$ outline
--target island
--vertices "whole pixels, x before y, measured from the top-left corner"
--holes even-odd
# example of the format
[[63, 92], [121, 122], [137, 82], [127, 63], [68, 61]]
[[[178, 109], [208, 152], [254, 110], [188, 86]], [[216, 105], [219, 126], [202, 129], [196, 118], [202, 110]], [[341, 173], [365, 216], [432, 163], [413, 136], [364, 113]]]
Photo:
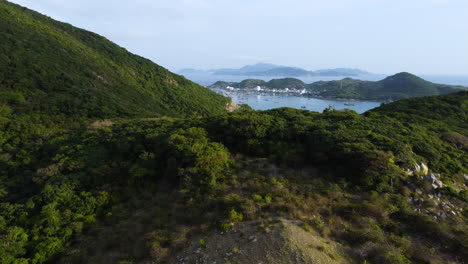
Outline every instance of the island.
[[240, 82], [229, 82], [219, 81], [207, 87], [211, 89], [217, 89], [243, 91], [252, 91], [274, 93], [287, 93], [291, 95], [305, 96], [319, 98], [353, 100], [386, 101], [393, 101], [407, 98], [438, 95], [447, 94], [467, 90], [468, 87], [452, 85], [438, 84], [427, 81], [413, 74], [405, 72], [401, 72], [378, 81], [366, 81], [349, 78], [345, 78], [341, 80], [327, 81], [320, 81], [309, 84], [295, 78], [291, 78], [273, 79], [268, 81], [253, 79], [247, 79]]

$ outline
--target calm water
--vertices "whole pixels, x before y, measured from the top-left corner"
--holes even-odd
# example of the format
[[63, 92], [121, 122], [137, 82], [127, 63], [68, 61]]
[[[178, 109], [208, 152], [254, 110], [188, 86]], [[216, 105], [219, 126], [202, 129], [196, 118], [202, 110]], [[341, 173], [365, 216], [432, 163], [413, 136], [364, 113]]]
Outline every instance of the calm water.
[[[243, 94], [233, 93], [232, 97], [234, 102], [239, 103], [247, 104], [256, 110], [265, 110], [282, 107], [289, 107], [301, 109], [306, 109], [312, 111], [321, 112], [331, 105], [336, 109], [350, 109], [362, 113], [373, 108], [380, 106], [381, 102], [361, 101], [344, 101], [309, 98], [298, 96], [267, 95]], [[196, 74], [186, 75], [187, 78], [202, 85], [210, 85], [217, 81], [224, 81], [239, 82], [245, 79], [262, 79], [268, 81], [274, 78], [283, 78], [281, 77], [242, 76], [218, 75], [203, 74]], [[459, 85], [468, 86], [468, 76], [444, 75], [422, 75], [421, 77], [429, 81], [440, 84]], [[296, 78], [308, 83], [312, 83], [318, 81], [340, 80], [346, 77], [341, 76], [314, 76], [312, 77], [302, 77]], [[369, 76], [350, 77], [353, 78], [371, 81], [377, 81], [385, 78], [388, 75], [367, 75]]]
[[[267, 95], [257, 95], [251, 94], [249, 95], [241, 93], [236, 93], [232, 95], [233, 102], [247, 104], [255, 110], [265, 110], [282, 107], [288, 107], [320, 112], [331, 105], [337, 110], [346, 109], [350, 109], [360, 113], [362, 113], [370, 109], [380, 106], [381, 102], [359, 101], [347, 101], [329, 100], [310, 98], [298, 96]], [[353, 105], [344, 105], [348, 103]]]
[[[243, 93], [234, 93], [232, 96], [233, 101], [239, 104], [247, 104], [255, 110], [265, 110], [282, 107], [288, 107], [320, 112], [331, 105], [338, 110], [345, 109], [350, 109], [360, 113], [362, 113], [370, 109], [380, 106], [381, 102], [357, 101], [348, 101], [328, 100], [309, 98], [298, 96], [266, 95], [258, 95], [252, 94], [248, 95]], [[252, 76], [240, 76], [200, 74], [195, 74], [184, 76], [202, 85], [210, 85], [219, 80], [237, 82], [247, 79], [262, 79], [267, 81], [272, 79], [272, 77]], [[307, 83], [311, 83], [322, 80], [325, 81], [344, 79], [346, 77], [326, 76], [315, 76], [313, 77], [308, 77], [298, 78]], [[368, 76], [360, 76], [359, 79], [373, 81], [377, 81], [386, 77], [383, 75], [370, 75]], [[354, 105], [345, 105], [345, 103], [350, 104]], [[282, 77], [273, 77], [277, 79]]]

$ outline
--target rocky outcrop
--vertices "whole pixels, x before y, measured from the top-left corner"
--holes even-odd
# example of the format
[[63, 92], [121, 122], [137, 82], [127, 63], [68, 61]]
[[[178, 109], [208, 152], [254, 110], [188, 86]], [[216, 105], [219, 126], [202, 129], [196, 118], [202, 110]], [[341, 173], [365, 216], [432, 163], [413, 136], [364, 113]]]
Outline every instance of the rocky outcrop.
[[412, 175], [427, 175], [429, 171], [429, 170], [428, 166], [423, 163], [414, 163], [414, 164], [413, 168], [409, 169], [406, 169], [407, 174], [411, 176]]
[[89, 129], [98, 129], [107, 127], [111, 127], [115, 124], [112, 120], [106, 119], [102, 120], [98, 120], [91, 123], [88, 126]]
[[421, 163], [420, 166], [420, 173], [424, 174], [423, 175], [428, 173], [429, 169], [428, 166], [427, 166], [423, 163]]
[[226, 109], [227, 110], [231, 112], [239, 108], [239, 107], [235, 102], [231, 101], [231, 102], [227, 104]]
[[425, 175], [421, 177], [421, 178], [429, 182], [433, 188], [434, 189], [436, 189], [444, 187], [443, 183], [440, 179], [440, 174], [438, 173], [429, 173], [429, 169], [428, 166], [423, 163], [415, 163], [413, 169], [406, 169], [407, 174], [411, 176], [412, 175]]
[[436, 189], [444, 187], [444, 185], [442, 181], [440, 179], [440, 174], [436, 173], [430, 173], [425, 176], [424, 175], [424, 179], [430, 183], [434, 189]]

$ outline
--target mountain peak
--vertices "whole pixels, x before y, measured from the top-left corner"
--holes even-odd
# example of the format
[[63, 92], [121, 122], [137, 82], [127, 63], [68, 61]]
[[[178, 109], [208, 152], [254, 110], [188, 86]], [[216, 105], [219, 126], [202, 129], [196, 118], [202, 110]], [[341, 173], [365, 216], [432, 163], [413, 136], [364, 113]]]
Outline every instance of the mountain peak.
[[389, 76], [389, 78], [393, 77], [398, 78], [415, 78], [422, 79], [416, 75], [413, 74], [408, 72], [400, 72], [398, 73], [397, 73], [393, 75]]
[[408, 72], [402, 72], [389, 76], [379, 82], [384, 83], [403, 82], [404, 82], [408, 84], [413, 84], [418, 83], [421, 85], [425, 85], [432, 84], [432, 83], [421, 78], [415, 75]]

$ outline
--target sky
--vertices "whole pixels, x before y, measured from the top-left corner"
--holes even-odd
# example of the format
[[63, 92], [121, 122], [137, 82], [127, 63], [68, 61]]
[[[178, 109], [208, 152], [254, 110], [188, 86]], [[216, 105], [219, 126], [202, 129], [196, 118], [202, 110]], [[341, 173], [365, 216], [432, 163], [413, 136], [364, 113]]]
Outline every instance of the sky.
[[437, 74], [468, 75], [468, 0], [254, 0], [67, 0], [12, 0], [12, 2], [22, 5], [61, 21], [98, 33], [132, 52], [147, 58], [173, 71], [185, 68], [207, 69], [218, 68], [234, 68], [261, 62], [300, 67], [310, 70], [343, 67], [358, 68], [376, 73], [388, 74], [404, 71], [420, 74]]

